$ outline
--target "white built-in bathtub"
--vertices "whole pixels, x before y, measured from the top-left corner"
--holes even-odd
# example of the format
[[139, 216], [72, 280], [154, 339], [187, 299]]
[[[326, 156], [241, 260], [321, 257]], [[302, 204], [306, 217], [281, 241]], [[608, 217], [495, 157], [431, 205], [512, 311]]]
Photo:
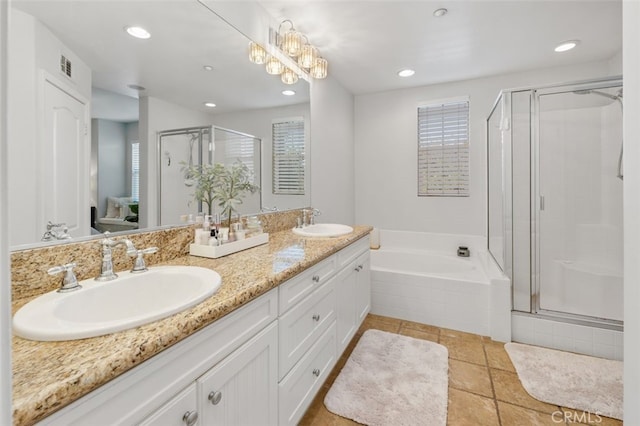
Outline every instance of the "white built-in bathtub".
[[[486, 251], [486, 238], [477, 236], [422, 233], [400, 231], [380, 230], [381, 249], [371, 251], [372, 313], [448, 328], [490, 336], [495, 340], [510, 341], [511, 335], [510, 319], [511, 297], [509, 281], [501, 272]], [[456, 256], [458, 246], [470, 247], [471, 257], [465, 258]]]

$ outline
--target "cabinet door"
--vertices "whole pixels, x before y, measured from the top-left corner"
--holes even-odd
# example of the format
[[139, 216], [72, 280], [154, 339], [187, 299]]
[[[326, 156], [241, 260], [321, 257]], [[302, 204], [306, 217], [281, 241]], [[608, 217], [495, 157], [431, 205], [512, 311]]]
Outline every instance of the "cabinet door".
[[335, 279], [336, 293], [336, 325], [337, 347], [337, 353], [341, 354], [357, 331], [356, 324], [356, 315], [354, 303], [356, 283], [358, 277], [355, 262], [352, 262], [339, 272]]
[[277, 352], [278, 340], [277, 323], [275, 322], [235, 351], [202, 376], [197, 381], [201, 418], [201, 425], [276, 425], [278, 413], [277, 396], [278, 391], [277, 374], [278, 367]]
[[140, 426], [194, 426], [204, 424], [198, 421], [198, 415], [196, 411], [197, 407], [196, 387], [195, 382], [173, 398], [150, 416], [140, 423]]
[[370, 254], [368, 251], [362, 254], [356, 261], [357, 278], [355, 292], [356, 325], [358, 327], [363, 322], [371, 307], [371, 285], [370, 262]]

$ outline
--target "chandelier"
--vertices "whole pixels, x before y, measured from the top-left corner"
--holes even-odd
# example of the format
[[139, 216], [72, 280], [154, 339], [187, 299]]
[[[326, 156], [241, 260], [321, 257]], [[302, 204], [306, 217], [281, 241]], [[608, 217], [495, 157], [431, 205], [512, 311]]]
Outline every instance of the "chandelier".
[[[328, 69], [328, 61], [321, 57], [317, 48], [311, 44], [305, 35], [297, 31], [291, 20], [284, 20], [280, 24], [276, 33], [274, 42], [275, 46], [291, 63], [285, 63], [273, 55], [269, 54], [265, 48], [254, 42], [249, 43], [249, 60], [256, 64], [265, 65], [266, 72], [273, 75], [280, 75], [282, 82], [286, 84], [295, 84], [298, 80], [300, 71], [313, 78], [322, 79], [327, 77]], [[283, 26], [289, 27], [283, 32]]]

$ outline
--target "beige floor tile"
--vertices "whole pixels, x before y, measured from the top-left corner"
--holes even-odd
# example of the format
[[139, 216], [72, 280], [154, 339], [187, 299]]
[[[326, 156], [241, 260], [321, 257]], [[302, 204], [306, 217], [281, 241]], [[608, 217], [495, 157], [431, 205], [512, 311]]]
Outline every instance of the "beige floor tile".
[[430, 325], [420, 323], [411, 321], [407, 321], [403, 320], [401, 324], [401, 328], [405, 328], [409, 329], [416, 330], [426, 333], [440, 335], [440, 328]]
[[440, 335], [443, 336], [452, 337], [469, 340], [477, 342], [483, 342], [483, 336], [475, 334], [444, 328], [440, 328]]
[[401, 320], [387, 318], [369, 314], [365, 319], [362, 324], [360, 328], [363, 332], [368, 329], [374, 329], [391, 332], [396, 334], [400, 328]]
[[494, 401], [493, 399], [487, 398], [467, 392], [459, 390], [449, 387], [448, 412], [447, 425], [452, 426], [498, 426], [499, 422]]
[[488, 368], [484, 366], [451, 359], [449, 362], [449, 386], [457, 389], [466, 391], [493, 398], [493, 393]]
[[563, 414], [560, 409], [550, 413], [545, 413], [521, 407], [504, 402], [498, 400], [498, 410], [502, 426], [547, 426], [556, 426], [559, 424], [564, 424]]
[[497, 400], [506, 402], [527, 408], [547, 413], [552, 413], [559, 410], [559, 407], [539, 401], [530, 396], [523, 387], [516, 373], [495, 369], [490, 369], [490, 372]]
[[483, 347], [480, 340], [466, 339], [468, 338], [453, 337], [441, 334], [438, 342], [448, 348], [450, 358], [482, 365], [486, 365], [486, 360]]
[[439, 339], [438, 335], [410, 328], [406, 328], [402, 326], [399, 331], [399, 334], [419, 339], [426, 340], [438, 343]]
[[484, 343], [485, 352], [486, 352], [488, 366], [491, 368], [495, 368], [513, 372], [515, 372], [515, 369], [510, 358], [508, 354], [504, 348], [504, 343], [500, 342], [489, 341]]

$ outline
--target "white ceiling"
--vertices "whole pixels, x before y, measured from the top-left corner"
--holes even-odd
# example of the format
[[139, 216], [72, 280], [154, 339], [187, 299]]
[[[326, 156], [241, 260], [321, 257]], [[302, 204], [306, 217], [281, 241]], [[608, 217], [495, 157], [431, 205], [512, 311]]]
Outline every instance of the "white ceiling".
[[[621, 0], [552, 0], [474, 1], [441, 0], [405, 1], [300, 1], [260, 1], [265, 9], [278, 20], [291, 19], [329, 61], [329, 73], [354, 94], [359, 94], [473, 78], [512, 72], [610, 59], [622, 51]], [[92, 68], [94, 85], [98, 88], [133, 97], [139, 96], [127, 84], [138, 84], [147, 88], [142, 94], [161, 98], [192, 108], [215, 113], [308, 102], [308, 87], [301, 81], [294, 88], [300, 93], [289, 99], [280, 93], [286, 86], [275, 77], [267, 75], [261, 67], [248, 62], [246, 52], [248, 40], [195, 0], [133, 1], [108, 1], [92, 0], [58, 1], [13, 0], [14, 6], [36, 16]], [[153, 37], [148, 40], [135, 40], [125, 34], [122, 27], [133, 24], [147, 27]], [[566, 39], [581, 39], [581, 44], [576, 49], [562, 54], [553, 52], [554, 45]], [[405, 67], [416, 69], [416, 76], [401, 79], [395, 73]], [[446, 7], [450, 13], [438, 19], [432, 15], [434, 9]], [[213, 101], [219, 106], [212, 111], [201, 105], [206, 101]], [[206, 64], [212, 65], [215, 71], [205, 72], [201, 67]]]
[[[339, 1], [260, 1], [267, 11], [278, 20], [291, 19], [298, 30], [306, 34], [329, 61], [329, 72], [353, 93], [358, 94], [474, 78], [520, 71], [610, 59], [622, 50], [622, 2], [617, 0], [585, 1], [538, 0], [484, 1], [429, 0], [415, 1]], [[578, 38], [582, 44], [567, 53], [556, 53], [553, 49], [559, 42]], [[402, 68], [416, 69], [414, 77], [402, 79], [395, 74]], [[433, 11], [439, 8], [449, 9], [444, 17], [433, 17]]]

